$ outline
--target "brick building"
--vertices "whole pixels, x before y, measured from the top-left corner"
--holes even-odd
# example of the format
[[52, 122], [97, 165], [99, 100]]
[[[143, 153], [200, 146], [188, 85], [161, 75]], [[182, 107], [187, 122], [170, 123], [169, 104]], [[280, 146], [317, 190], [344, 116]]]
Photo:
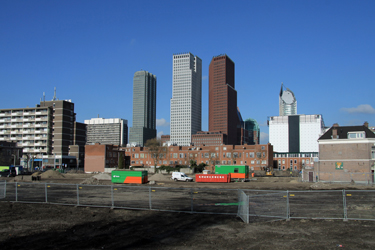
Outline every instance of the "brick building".
[[368, 127], [368, 122], [361, 126], [341, 126], [335, 124], [325, 133], [318, 139], [319, 147], [319, 164], [314, 170], [318, 172], [319, 180], [322, 181], [344, 181], [373, 182], [374, 179], [373, 174], [375, 167], [375, 135]]
[[[180, 165], [190, 165], [190, 160], [194, 160], [197, 165], [204, 163], [210, 166], [215, 165], [248, 165], [251, 170], [261, 170], [273, 166], [273, 148], [271, 144], [259, 145], [230, 145], [208, 146], [165, 146], [162, 151], [161, 156], [157, 163], [158, 166], [165, 165], [173, 166]], [[146, 147], [126, 147], [125, 150], [125, 155], [130, 157], [130, 165], [136, 167], [144, 167], [153, 166], [154, 163]]]
[[129, 164], [129, 158], [125, 158], [124, 150], [119, 147], [115, 145], [103, 145], [98, 143], [94, 145], [85, 145], [85, 158], [84, 169], [85, 173], [100, 172], [110, 172], [118, 167], [119, 158], [121, 153], [124, 158], [124, 167]]

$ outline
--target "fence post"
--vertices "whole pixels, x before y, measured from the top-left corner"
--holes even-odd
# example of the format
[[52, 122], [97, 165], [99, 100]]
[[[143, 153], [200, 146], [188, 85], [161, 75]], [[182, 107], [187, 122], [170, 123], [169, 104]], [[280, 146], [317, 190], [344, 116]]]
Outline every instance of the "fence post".
[[347, 212], [346, 196], [346, 194], [345, 190], [342, 190], [343, 202], [343, 208], [344, 216], [343, 221], [348, 221]]
[[45, 203], [49, 202], [48, 201], [48, 197], [47, 199], [48, 196], [47, 191], [47, 183], [45, 183]]
[[79, 206], [79, 184], [76, 184], [77, 194], [77, 206]]
[[286, 191], [287, 195], [286, 194], [287, 198], [287, 202], [286, 200], [287, 204], [287, 216], [286, 220], [289, 221], [290, 219], [290, 211], [289, 196], [289, 190]]
[[17, 203], [18, 201], [18, 184], [19, 183], [15, 182], [15, 199]]
[[151, 194], [152, 190], [151, 189], [151, 185], [149, 188], [149, 209], [152, 210], [152, 199]]
[[111, 200], [112, 208], [114, 208], [114, 188], [112, 183], [111, 185]]
[[191, 213], [193, 213], [193, 189], [192, 188], [190, 189], [191, 195]]

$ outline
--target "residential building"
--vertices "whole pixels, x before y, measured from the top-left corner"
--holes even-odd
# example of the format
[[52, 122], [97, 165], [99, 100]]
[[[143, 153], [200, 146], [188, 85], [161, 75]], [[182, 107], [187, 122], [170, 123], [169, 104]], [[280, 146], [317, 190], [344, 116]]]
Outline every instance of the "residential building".
[[202, 62], [200, 58], [190, 53], [186, 53], [182, 54], [173, 54], [173, 77], [171, 105], [171, 112], [170, 137], [171, 141], [181, 146], [187, 146], [191, 144], [192, 139], [192, 135], [201, 130], [201, 118], [202, 114], [201, 110], [202, 106]]
[[[268, 143], [264, 145], [229, 145], [207, 146], [164, 146], [158, 160], [157, 165], [175, 166], [178, 165], [190, 165], [191, 160], [195, 161], [197, 165], [204, 163], [211, 167], [215, 165], [249, 165], [251, 170], [264, 170], [273, 166], [273, 152], [272, 145]], [[147, 167], [155, 165], [152, 156], [145, 147], [126, 147], [125, 152], [126, 156], [130, 157], [131, 166], [136, 167]]]
[[279, 116], [297, 115], [297, 102], [296, 98], [294, 94], [291, 90], [287, 88], [285, 89], [282, 82], [280, 93], [279, 96]]
[[353, 181], [357, 183], [374, 183], [375, 157], [375, 135], [368, 127], [368, 123], [366, 122], [361, 126], [340, 126], [336, 123], [318, 139], [319, 147], [319, 163], [315, 169], [318, 181], [343, 182], [349, 182]]
[[4, 109], [0, 110], [0, 141], [13, 141], [17, 143], [17, 146], [23, 148], [23, 159], [21, 159], [21, 164], [30, 168], [30, 159], [34, 162], [32, 167], [77, 167], [76, 156], [69, 156], [70, 145], [74, 145], [74, 143], [82, 144], [84, 141], [84, 134], [78, 139], [75, 134], [75, 128], [76, 124], [75, 120], [74, 105], [70, 100], [56, 100], [56, 92], [52, 101], [41, 101], [36, 107], [30, 108]]
[[157, 81], [156, 76], [146, 71], [138, 71], [134, 73], [133, 84], [133, 127], [130, 128], [129, 139], [129, 143], [136, 145], [143, 146], [147, 140], [151, 139], [156, 138], [157, 134], [156, 127], [156, 86]]
[[315, 153], [319, 152], [318, 138], [323, 134], [325, 128], [322, 115], [291, 115], [287, 116], [271, 116], [268, 121], [269, 129], [269, 141], [273, 146], [275, 152], [282, 153], [302, 153], [304, 152]]
[[103, 118], [91, 118], [93, 119], [83, 121], [87, 126], [87, 143], [92, 145], [97, 143], [104, 144], [111, 144], [115, 145], [124, 146], [127, 144], [128, 132], [127, 120], [119, 118], [111, 118], [107, 119]]

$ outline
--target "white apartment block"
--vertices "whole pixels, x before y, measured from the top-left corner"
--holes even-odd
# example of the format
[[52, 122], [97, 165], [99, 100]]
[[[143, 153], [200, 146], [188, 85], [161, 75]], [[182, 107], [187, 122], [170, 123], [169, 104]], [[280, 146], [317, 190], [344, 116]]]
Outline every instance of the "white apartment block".
[[23, 154], [30, 154], [36, 157], [43, 157], [41, 156], [51, 154], [52, 148], [52, 134], [51, 136], [52, 128], [52, 107], [36, 107], [34, 108], [6, 109], [0, 110], [0, 141], [13, 141], [17, 143], [17, 146], [23, 148]]
[[171, 108], [170, 141], [180, 146], [189, 146], [192, 140], [192, 134], [195, 134], [199, 131], [201, 131], [201, 119], [202, 97], [202, 60], [198, 57], [190, 53], [183, 54], [173, 54], [173, 82], [172, 89]]
[[318, 141], [319, 137], [324, 133], [324, 123], [323, 119], [321, 115], [293, 115], [289, 116], [276, 116], [270, 117], [269, 124], [269, 141], [273, 146], [274, 152], [288, 152], [292, 153], [309, 152], [319, 152], [319, 148]]

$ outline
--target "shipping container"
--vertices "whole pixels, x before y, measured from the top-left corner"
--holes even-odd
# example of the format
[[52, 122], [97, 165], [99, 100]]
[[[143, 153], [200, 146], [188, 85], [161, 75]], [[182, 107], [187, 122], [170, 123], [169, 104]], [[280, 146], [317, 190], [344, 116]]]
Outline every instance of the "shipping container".
[[227, 183], [231, 181], [231, 179], [230, 174], [196, 174], [195, 177], [195, 181], [198, 182], [218, 182]]
[[230, 174], [231, 179], [240, 179], [244, 180], [249, 178], [249, 166], [245, 165], [216, 165], [215, 168], [215, 174]]
[[139, 171], [121, 170], [114, 170], [113, 172], [112, 170], [111, 177], [112, 183], [135, 183], [140, 184], [147, 183], [148, 181], [148, 172], [146, 171]]

